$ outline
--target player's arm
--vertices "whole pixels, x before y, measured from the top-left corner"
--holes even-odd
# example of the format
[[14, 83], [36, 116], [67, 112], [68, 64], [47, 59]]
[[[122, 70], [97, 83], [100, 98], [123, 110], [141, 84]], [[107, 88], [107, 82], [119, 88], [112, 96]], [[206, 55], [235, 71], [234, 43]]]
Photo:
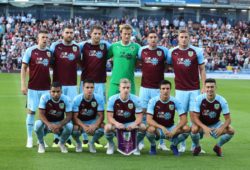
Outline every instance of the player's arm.
[[113, 44], [112, 44], [109, 49], [108, 52], [107, 58], [110, 59], [113, 57]]
[[153, 115], [149, 114], [147, 114], [146, 119], [149, 126], [153, 126], [153, 127], [162, 129], [165, 128], [165, 127], [160, 124], [159, 124], [154, 120], [153, 119]]
[[98, 117], [95, 124], [94, 125], [94, 130], [95, 130], [99, 127], [100, 127], [104, 120], [104, 108], [105, 104], [104, 100], [99, 96], [97, 95], [95, 96], [98, 104], [97, 111], [97, 117]]
[[141, 112], [136, 114], [136, 119], [134, 123], [136, 127], [137, 126], [140, 125], [142, 121], [143, 117], [143, 113]]
[[223, 134], [223, 132], [226, 130], [227, 126], [228, 128], [231, 123], [231, 118], [230, 114], [225, 114], [227, 115], [224, 115], [225, 122], [224, 122], [222, 126], [221, 126], [217, 129], [215, 129], [215, 133], [217, 137], [218, 137]]
[[100, 128], [101, 123], [104, 121], [104, 112], [98, 111], [97, 116], [98, 114], [98, 118], [95, 124], [97, 129], [99, 126]]
[[123, 124], [118, 122], [113, 118], [113, 114], [115, 113], [108, 111], [107, 112], [107, 117], [108, 123], [112, 124], [113, 125], [117, 128], [120, 129], [124, 129], [125, 127]]
[[21, 72], [21, 90], [22, 94], [26, 95], [27, 93], [26, 78], [26, 77], [28, 70], [28, 65], [26, 63], [22, 63]]
[[199, 64], [199, 69], [201, 80], [202, 85], [201, 92], [204, 93], [205, 91], [205, 86], [204, 88], [206, 77], [205, 64], [201, 64], [200, 66]]
[[59, 133], [59, 128], [54, 124], [48, 121], [45, 115], [45, 109], [39, 108], [39, 118], [49, 129], [50, 130], [54, 133]]
[[55, 63], [55, 52], [56, 42], [55, 42], [51, 44], [50, 49], [51, 54], [50, 61], [50, 67], [53, 68]]
[[[142, 66], [141, 54], [142, 54], [143, 47], [140, 47], [138, 51], [136, 63], [136, 68], [141, 68]], [[144, 113], [145, 115], [145, 112]]]
[[223, 98], [222, 98], [221, 102], [222, 112], [224, 116], [225, 121], [224, 122], [222, 126], [221, 126], [217, 129], [215, 129], [216, 136], [219, 136], [223, 134], [224, 133], [225, 133], [226, 128], [229, 127], [230, 123], [231, 125], [231, 118], [229, 109], [227, 101]]
[[82, 49], [79, 44], [75, 44], [77, 45], [77, 48], [79, 48], [79, 53], [77, 57], [76, 55], [76, 59], [77, 65], [78, 67], [82, 68], [83, 56], [82, 57], [83, 53], [82, 55]]
[[148, 112], [146, 119], [149, 126], [153, 126], [153, 127], [161, 129], [165, 135], [170, 136], [170, 133], [163, 125], [159, 124], [154, 120], [153, 119], [153, 115], [149, 113]]
[[173, 136], [177, 134], [181, 129], [182, 128], [187, 124], [187, 114], [185, 113], [183, 114], [181, 114], [179, 118], [180, 118], [180, 121], [179, 122], [173, 130], [172, 133]]
[[66, 116], [65, 119], [62, 120], [59, 125], [60, 125], [60, 129], [61, 128], [65, 125], [72, 120], [72, 112], [66, 112]]
[[187, 123], [187, 114], [184, 110], [182, 106], [182, 103], [178, 100], [174, 98], [173, 100], [175, 104], [176, 108], [177, 113], [178, 111], [180, 121], [179, 122], [176, 126], [171, 133], [172, 135], [173, 136], [177, 134], [179, 133], [177, 132], [181, 132], [180, 131]]
[[197, 50], [197, 56], [199, 67], [199, 71], [201, 79], [202, 86], [201, 91], [203, 93], [205, 93], [205, 89], [204, 84], [205, 86], [206, 75], [205, 66], [204, 59], [203, 50], [199, 48]]
[[202, 128], [206, 135], [208, 135], [212, 133], [212, 129], [207, 126], [200, 121], [199, 117], [199, 113], [195, 112], [190, 112], [191, 119], [193, 123], [195, 123], [198, 127]]
[[84, 128], [84, 131], [88, 133], [89, 131], [88, 130], [88, 126], [83, 123], [82, 122], [78, 117], [79, 112], [78, 114], [78, 112], [74, 112], [73, 117], [73, 122], [74, 124], [80, 126], [83, 130]]
[[143, 113], [141, 112], [136, 114], [136, 118], [135, 122], [134, 122], [127, 127], [127, 131], [128, 130], [136, 129], [141, 123], [143, 118]]
[[97, 122], [91, 125], [89, 125], [89, 129], [91, 135], [92, 134], [94, 133], [96, 129], [100, 127], [102, 122], [103, 122], [104, 119], [103, 112], [98, 111], [97, 113], [98, 117], [96, 121]]

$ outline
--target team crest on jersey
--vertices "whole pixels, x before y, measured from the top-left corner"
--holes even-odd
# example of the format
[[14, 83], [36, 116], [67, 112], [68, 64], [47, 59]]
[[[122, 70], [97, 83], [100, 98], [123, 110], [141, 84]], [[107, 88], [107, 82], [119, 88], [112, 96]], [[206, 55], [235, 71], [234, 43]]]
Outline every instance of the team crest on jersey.
[[76, 52], [77, 51], [77, 47], [75, 46], [72, 47], [73, 52]]
[[135, 49], [134, 45], [133, 47], [132, 45], [130, 48], [131, 51], [134, 51]]
[[129, 109], [133, 109], [133, 104], [131, 103], [129, 103], [128, 106]]
[[188, 56], [191, 57], [192, 57], [194, 53], [192, 52], [194, 51], [188, 51]]
[[169, 107], [170, 110], [174, 110], [174, 105], [172, 104], [170, 104]]
[[60, 109], [64, 109], [64, 105], [65, 107], [64, 103], [59, 103], [59, 107]]
[[214, 107], [217, 111], [219, 109], [220, 105], [218, 104], [214, 104]]
[[48, 50], [47, 52], [47, 55], [50, 59], [51, 55], [51, 54]]
[[92, 103], [91, 101], [91, 106], [94, 107], [98, 106], [97, 105], [97, 104], [94, 100]]
[[104, 44], [100, 44], [100, 49], [103, 50], [104, 50]]
[[158, 50], [157, 53], [158, 56], [160, 57], [162, 55], [162, 51]]

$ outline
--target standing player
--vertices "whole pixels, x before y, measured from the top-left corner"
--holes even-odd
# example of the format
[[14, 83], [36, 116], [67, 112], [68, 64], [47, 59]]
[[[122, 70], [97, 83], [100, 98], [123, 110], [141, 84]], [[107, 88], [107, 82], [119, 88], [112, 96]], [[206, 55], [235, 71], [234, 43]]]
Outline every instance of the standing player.
[[[206, 77], [203, 52], [200, 48], [190, 45], [190, 39], [189, 34], [187, 30], [180, 30], [178, 34], [178, 46], [170, 50], [169, 51], [169, 59], [168, 63], [173, 65], [175, 77], [175, 90], [176, 88], [175, 94], [177, 99], [181, 102], [185, 112], [187, 113], [191, 111], [193, 107], [195, 98], [200, 94], [200, 83], [199, 76], [200, 74], [202, 85], [204, 85]], [[186, 147], [184, 141], [179, 148], [179, 152], [185, 152]], [[201, 91], [204, 92], [203, 87]]]
[[35, 131], [37, 135], [39, 143], [38, 152], [39, 153], [43, 153], [45, 152], [45, 148], [44, 144], [43, 139], [46, 134], [51, 132], [60, 136], [59, 146], [61, 150], [62, 153], [67, 153], [68, 151], [66, 147], [65, 148], [65, 143], [68, 138], [72, 132], [73, 126], [70, 122], [70, 121], [72, 117], [72, 106], [70, 100], [67, 96], [62, 94], [62, 88], [60, 83], [56, 82], [55, 82], [51, 84], [50, 94], [46, 94], [41, 97], [39, 105], [39, 116], [40, 120], [35, 121]]
[[[147, 121], [149, 125], [147, 129], [147, 136], [151, 144], [150, 154], [155, 156], [156, 152], [155, 135], [162, 139], [167, 139], [171, 141], [171, 145], [170, 147], [173, 152], [175, 156], [179, 156], [177, 145], [188, 137], [190, 130], [190, 128], [186, 125], [187, 121], [187, 117], [186, 113], [183, 109], [180, 102], [176, 99], [170, 95], [171, 89], [171, 82], [167, 80], [163, 80], [160, 84], [160, 95], [155, 97], [150, 100], [147, 111], [148, 115], [147, 116]], [[179, 123], [175, 126], [174, 123], [175, 111], [177, 111], [179, 115], [180, 119]]]
[[[120, 82], [120, 88], [119, 86], [120, 93], [112, 96], [109, 99], [107, 109], [107, 114], [108, 124], [105, 125], [105, 135], [108, 141], [107, 155], [108, 154], [113, 154], [114, 152], [115, 145], [113, 141], [113, 137], [115, 136], [114, 130], [115, 128], [120, 129], [124, 129], [131, 130], [136, 128], [139, 127], [139, 131], [137, 134], [137, 144], [142, 140], [145, 135], [145, 131], [146, 129], [145, 125], [141, 123], [143, 115], [142, 112], [140, 99], [136, 96], [132, 94], [130, 94], [131, 84], [129, 80], [127, 79], [121, 79]], [[134, 154], [140, 155], [140, 153], [138, 149], [137, 150], [136, 154], [135, 152]]]
[[[222, 152], [221, 147], [226, 143], [233, 137], [234, 133], [234, 129], [230, 126], [231, 122], [231, 119], [227, 101], [221, 96], [216, 94], [216, 81], [213, 79], [206, 79], [205, 86], [206, 94], [199, 95], [196, 99], [194, 109], [191, 113], [191, 117], [193, 122], [191, 129], [191, 135], [195, 148], [193, 151], [193, 155], [196, 156], [200, 154], [201, 148], [198, 141], [202, 138], [203, 134], [210, 135], [216, 139], [220, 137], [218, 142], [213, 149], [217, 156], [222, 156]], [[223, 124], [220, 120], [220, 115], [222, 111], [225, 121]]]
[[[35, 112], [37, 110], [39, 103], [40, 97], [44, 94], [48, 93], [50, 88], [50, 75], [49, 70], [51, 53], [48, 48], [47, 50], [48, 32], [46, 31], [40, 31], [38, 35], [38, 44], [31, 47], [27, 49], [24, 55], [22, 60], [21, 77], [21, 90], [24, 95], [27, 95], [27, 107], [28, 111], [26, 120], [27, 136], [27, 142], [26, 147], [28, 148], [32, 148], [33, 146], [32, 131], [33, 131]], [[29, 68], [29, 78], [28, 87], [27, 89], [26, 82], [26, 75], [28, 71], [28, 66]]]
[[[103, 33], [103, 28], [99, 25], [95, 25], [91, 28], [90, 33], [91, 39], [87, 41], [80, 43], [80, 47], [82, 55], [81, 63], [82, 67], [81, 82], [81, 86], [83, 85], [82, 84], [85, 79], [89, 79], [94, 81], [95, 85], [94, 93], [101, 95], [104, 99], [105, 102], [105, 86], [107, 74], [106, 73], [106, 68], [107, 58], [108, 52], [110, 45], [107, 41], [101, 40]], [[82, 88], [80, 88], [80, 92], [82, 92]]]
[[[160, 82], [164, 79], [164, 73], [165, 65], [167, 60], [168, 50], [167, 48], [161, 46], [157, 46], [158, 41], [158, 37], [156, 31], [150, 31], [147, 37], [148, 45], [140, 48], [138, 55], [138, 59], [142, 60], [141, 61], [142, 67], [142, 78], [140, 90], [139, 95], [142, 102], [142, 106], [144, 117], [145, 124], [146, 122], [146, 110], [150, 99], [158, 95], [159, 95], [159, 86]], [[165, 150], [169, 150], [166, 146], [164, 142], [164, 140], [160, 140], [159, 146], [159, 149]], [[140, 142], [139, 149], [140, 149], [144, 146]]]
[[115, 94], [119, 93], [119, 85], [120, 79], [125, 78], [129, 79], [131, 83], [131, 90], [132, 94], [135, 94], [135, 89], [134, 74], [136, 62], [136, 57], [138, 53], [140, 46], [139, 44], [130, 41], [132, 34], [132, 28], [129, 24], [125, 24], [121, 26], [120, 31], [121, 37], [121, 41], [115, 42], [117, 43], [112, 44], [109, 50], [109, 57], [112, 58], [113, 56], [113, 64], [112, 75], [111, 77], [109, 90], [108, 97], [110, 97]]
[[[63, 27], [62, 33], [63, 39], [56, 42], [52, 43], [50, 49], [52, 53], [53, 75], [53, 81], [60, 82], [62, 85], [62, 90], [63, 94], [69, 96], [72, 102], [74, 98], [77, 94], [77, 64], [80, 60], [80, 49], [78, 45], [73, 41], [74, 37], [74, 30], [72, 26], [71, 25], [67, 25]], [[66, 145], [69, 146], [67, 147], [73, 148], [74, 146], [69, 138]], [[54, 141], [53, 146], [56, 147], [58, 142], [57, 136]]]
[[[81, 81], [80, 89], [80, 93], [82, 93], [82, 85], [84, 80], [87, 79], [93, 80], [95, 84], [94, 89], [94, 93], [99, 94], [103, 99], [105, 101], [106, 95], [105, 86], [107, 74], [106, 76], [106, 68], [107, 58], [108, 52], [110, 45], [107, 41], [101, 40], [103, 33], [103, 28], [99, 25], [95, 25], [91, 27], [90, 33], [91, 39], [87, 41], [83, 42], [79, 44], [82, 55], [81, 64], [82, 68]], [[88, 139], [86, 133], [83, 133], [83, 147], [87, 147]], [[102, 147], [103, 146], [99, 144], [99, 140], [98, 142], [94, 144], [98, 147]]]
[[89, 142], [89, 151], [92, 153], [96, 153], [95, 143], [98, 139], [102, 137], [104, 133], [104, 122], [103, 124], [104, 116], [104, 102], [103, 97], [97, 94], [94, 94], [94, 81], [86, 79], [85, 79], [83, 83], [83, 93], [75, 97], [73, 104], [73, 113], [74, 111], [73, 119], [74, 123], [73, 138], [76, 140], [77, 144], [76, 148], [76, 152], [82, 152], [82, 144], [79, 138], [82, 133], [83, 132], [93, 136], [92, 141]]

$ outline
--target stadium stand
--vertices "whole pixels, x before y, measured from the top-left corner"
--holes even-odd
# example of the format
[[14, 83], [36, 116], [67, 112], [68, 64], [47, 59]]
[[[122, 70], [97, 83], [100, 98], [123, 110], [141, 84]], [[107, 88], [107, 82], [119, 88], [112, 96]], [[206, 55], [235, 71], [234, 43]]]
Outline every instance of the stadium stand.
[[[159, 44], [171, 48], [177, 44], [177, 33], [179, 28], [187, 28], [191, 33], [191, 41], [193, 45], [204, 48], [204, 53], [207, 71], [224, 71], [250, 73], [250, 28], [249, 17], [244, 10], [233, 9], [233, 5], [238, 4], [249, 4], [249, 1], [239, 0], [227, 0], [222, 3], [222, 1], [204, 0], [199, 2], [208, 5], [215, 2], [219, 5], [232, 5], [232, 9], [228, 9], [228, 13], [221, 15], [225, 10], [224, 8], [218, 10], [204, 9], [197, 17], [197, 8], [174, 9], [170, 12], [160, 8], [153, 12], [149, 12], [150, 7], [146, 7], [130, 9], [125, 7], [110, 9], [107, 5], [113, 0], [99, 0], [97, 1], [83, 0], [69, 1], [61, 1], [60, 6], [53, 1], [40, 1], [44, 3], [50, 3], [50, 5], [26, 7], [27, 8], [14, 7], [8, 4], [4, 4], [0, 5], [0, 9], [4, 12], [0, 17], [0, 71], [15, 71], [20, 69], [22, 56], [26, 48], [31, 46], [35, 43], [37, 34], [40, 29], [47, 29], [50, 33], [50, 42], [53, 42], [61, 38], [61, 29], [64, 24], [72, 24], [75, 28], [75, 41], [78, 42], [88, 39], [88, 33], [91, 26], [97, 23], [101, 24], [105, 30], [104, 39], [112, 43], [119, 40], [118, 32], [120, 24], [128, 23], [132, 25], [134, 30], [132, 39], [142, 45], [146, 45], [146, 35], [149, 30], [155, 29], [159, 35], [160, 39]], [[105, 7], [100, 8], [95, 5], [95, 7], [65, 6], [70, 3], [77, 5], [84, 3], [104, 3], [105, 5], [97, 5]], [[134, 3], [145, 7], [146, 1], [128, 0], [114, 1], [123, 4]], [[224, 16], [235, 12], [235, 19], [233, 20]], [[193, 9], [196, 13], [189, 12]], [[240, 15], [242, 20], [238, 20]]]

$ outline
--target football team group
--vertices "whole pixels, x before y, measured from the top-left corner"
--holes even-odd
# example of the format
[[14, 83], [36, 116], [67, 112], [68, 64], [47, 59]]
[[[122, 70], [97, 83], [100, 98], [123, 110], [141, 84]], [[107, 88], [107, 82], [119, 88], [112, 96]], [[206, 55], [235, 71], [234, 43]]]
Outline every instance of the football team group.
[[[120, 26], [120, 34], [121, 40], [112, 44], [102, 40], [103, 28], [99, 25], [94, 25], [90, 31], [90, 39], [78, 44], [74, 43], [74, 28], [68, 24], [63, 27], [62, 39], [55, 42], [48, 49], [47, 44], [49, 36], [47, 31], [39, 31], [37, 45], [28, 48], [23, 56], [21, 74], [21, 92], [27, 96], [27, 116], [26, 120], [27, 134], [27, 148], [33, 148], [32, 132], [35, 131], [38, 139], [38, 153], [44, 153], [46, 145], [44, 138], [48, 132], [54, 134], [54, 145], [58, 145], [62, 153], [68, 153], [67, 146], [73, 146], [72, 139], [76, 141], [75, 152], [82, 152], [82, 148], [87, 141], [90, 153], [96, 153], [96, 146], [103, 135], [107, 138], [107, 154], [113, 154], [115, 149], [114, 137], [116, 129], [125, 129], [129, 131], [137, 129], [137, 146], [133, 154], [140, 155], [140, 151], [144, 146], [144, 136], [150, 143], [149, 154], [156, 155], [156, 141], [159, 141], [158, 149], [169, 150], [165, 144], [165, 138], [171, 142], [170, 148], [175, 156], [179, 156], [181, 152], [186, 152], [186, 139], [190, 135], [192, 142], [191, 150], [194, 156], [204, 153], [199, 142], [204, 136], [211, 136], [217, 140], [213, 150], [217, 156], [222, 156], [222, 146], [234, 136], [234, 130], [231, 125], [230, 111], [226, 100], [216, 93], [216, 79], [206, 78], [203, 53], [202, 49], [191, 45], [189, 39], [189, 34], [187, 30], [179, 30], [177, 47], [170, 49], [158, 45], [158, 35], [154, 30], [150, 31], [147, 36], [148, 45], [142, 47], [138, 44], [131, 41], [133, 28], [127, 24]], [[175, 97], [170, 95], [172, 87], [171, 81], [164, 80], [165, 65], [169, 65], [174, 69], [175, 81]], [[137, 63], [141, 64], [142, 74], [139, 98], [135, 94], [135, 86], [134, 73]], [[108, 93], [108, 98], [106, 102], [106, 62], [111, 59], [113, 64]], [[77, 80], [77, 67], [82, 68], [80, 88], [80, 92], [78, 95]], [[39, 109], [39, 119], [35, 121], [35, 111]], [[53, 79], [52, 84], [50, 77], [50, 67], [53, 71]], [[176, 112], [180, 118], [174, 123]], [[107, 102], [106, 115], [104, 115], [105, 103]], [[26, 84], [27, 74], [29, 74], [28, 86]], [[220, 119], [221, 112], [224, 118], [223, 122]], [[89, 135], [94, 137], [88, 140]], [[82, 135], [83, 141], [79, 140]], [[103, 122], [106, 116], [106, 123]]]

